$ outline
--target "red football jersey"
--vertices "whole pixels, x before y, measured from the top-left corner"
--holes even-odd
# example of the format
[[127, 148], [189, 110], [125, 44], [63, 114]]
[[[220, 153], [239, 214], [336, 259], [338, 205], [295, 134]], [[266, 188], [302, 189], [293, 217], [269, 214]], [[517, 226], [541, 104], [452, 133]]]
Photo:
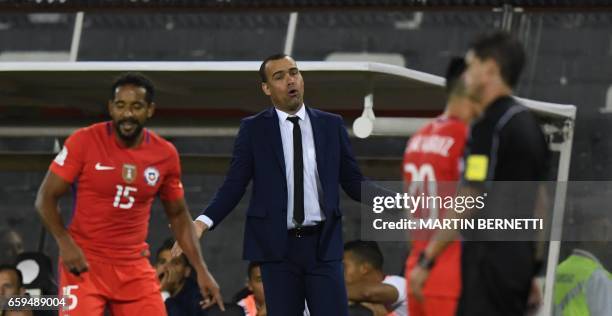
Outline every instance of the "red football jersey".
[[[419, 194], [425, 189], [429, 193], [444, 196], [454, 194], [455, 186], [450, 182], [460, 180], [460, 165], [469, 127], [460, 120], [450, 117], [440, 116], [423, 127], [408, 140], [405, 152], [403, 164], [403, 173], [407, 191], [413, 194]], [[460, 293], [460, 254], [461, 244], [457, 241], [452, 243], [437, 259], [423, 290], [425, 295], [453, 297], [458, 297]], [[407, 273], [416, 265], [420, 253], [426, 248], [428, 240], [413, 240], [411, 252], [406, 264]], [[415, 213], [415, 217], [430, 217], [442, 219], [445, 215], [445, 210], [419, 210]], [[444, 181], [445, 188], [436, 188], [436, 182]]]
[[111, 122], [103, 122], [78, 130], [66, 140], [64, 147], [51, 164], [50, 171], [73, 184], [75, 205], [72, 220], [68, 229], [77, 244], [82, 248], [88, 259], [94, 258], [119, 264], [128, 260], [141, 258], [148, 255], [148, 246], [146, 240], [152, 202], [157, 194], [164, 200], [175, 200], [185, 196], [180, 178], [181, 173], [178, 153], [172, 144], [147, 129], [143, 130], [143, 142], [135, 148], [126, 148], [116, 140], [114, 127]]

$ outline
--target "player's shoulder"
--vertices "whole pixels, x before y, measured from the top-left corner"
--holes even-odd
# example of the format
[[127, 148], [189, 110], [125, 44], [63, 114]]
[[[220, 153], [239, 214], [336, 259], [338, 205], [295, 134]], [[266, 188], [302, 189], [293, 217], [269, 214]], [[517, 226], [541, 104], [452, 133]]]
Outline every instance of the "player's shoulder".
[[466, 131], [468, 128], [468, 124], [467, 124], [463, 121], [455, 117], [439, 117], [431, 124], [433, 124], [435, 128], [446, 131]]
[[149, 129], [145, 129], [144, 142], [156, 147], [156, 152], [165, 153], [169, 155], [174, 155], [179, 153], [174, 145], [174, 144], [169, 141], [155, 132]]
[[440, 116], [433, 119], [418, 130], [418, 132], [414, 135], [429, 135], [450, 136], [457, 137], [462, 136], [466, 136], [468, 129], [468, 125], [462, 121], [458, 119], [444, 116]]
[[434, 125], [434, 120], [430, 120], [422, 126], [413, 134], [411, 138], [418, 135], [425, 135], [430, 134]]
[[69, 137], [72, 141], [86, 141], [100, 134], [108, 133], [112, 133], [112, 126], [110, 122], [100, 122], [85, 127], [79, 128], [72, 133]]

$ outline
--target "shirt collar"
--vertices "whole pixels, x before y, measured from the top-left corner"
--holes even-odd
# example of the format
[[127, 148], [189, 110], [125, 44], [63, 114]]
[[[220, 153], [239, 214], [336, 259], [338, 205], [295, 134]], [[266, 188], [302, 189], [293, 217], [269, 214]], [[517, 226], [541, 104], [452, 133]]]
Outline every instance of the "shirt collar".
[[[286, 119], [290, 116], [287, 112], [282, 111], [275, 107], [275, 110], [278, 116], [280, 124], [286, 121], [288, 120]], [[302, 104], [298, 112], [293, 115], [298, 117], [302, 120], [305, 120], [306, 116], [305, 104]]]

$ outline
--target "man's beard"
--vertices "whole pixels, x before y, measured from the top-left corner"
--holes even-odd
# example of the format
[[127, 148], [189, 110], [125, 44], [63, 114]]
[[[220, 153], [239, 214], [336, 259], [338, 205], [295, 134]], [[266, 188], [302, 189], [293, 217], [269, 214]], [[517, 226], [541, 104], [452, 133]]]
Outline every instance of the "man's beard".
[[291, 111], [297, 111], [303, 103], [302, 98], [296, 98], [292, 100], [287, 104], [287, 108]]
[[[136, 141], [136, 140], [139, 136], [143, 128], [143, 124], [142, 124], [135, 119], [122, 119], [124, 120], [120, 120], [115, 123], [115, 129], [117, 133], [117, 134], [121, 139], [127, 143], [130, 143]], [[135, 125], [135, 127], [132, 133], [128, 135], [122, 133], [120, 126], [124, 123], [130, 123], [134, 125]]]

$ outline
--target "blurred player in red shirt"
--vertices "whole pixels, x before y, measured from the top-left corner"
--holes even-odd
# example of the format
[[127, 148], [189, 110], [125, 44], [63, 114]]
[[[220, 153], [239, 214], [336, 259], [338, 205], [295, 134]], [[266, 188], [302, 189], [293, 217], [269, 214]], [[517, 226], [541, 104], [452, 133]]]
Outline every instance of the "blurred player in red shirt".
[[[148, 259], [150, 252], [146, 242], [151, 206], [155, 196], [159, 195], [175, 236], [197, 273], [197, 281], [206, 307], [216, 303], [222, 305], [219, 287], [205, 265], [184, 197], [178, 153], [172, 144], [144, 127], [147, 120], [151, 118], [155, 110], [153, 84], [145, 77], [136, 73], [127, 73], [120, 76], [113, 85], [108, 107], [112, 121], [99, 123], [78, 130], [66, 140], [64, 147], [51, 164], [37, 195], [36, 206], [45, 225], [57, 241], [61, 263], [59, 269], [60, 293], [69, 298], [69, 307], [59, 315], [102, 315], [107, 305], [113, 315], [166, 315], [156, 274]], [[72, 185], [74, 195], [74, 210], [72, 220], [67, 230], [59, 213], [58, 201]]]
[[[473, 116], [472, 107], [467, 103], [471, 102], [465, 95], [464, 87], [460, 77], [466, 68], [463, 58], [452, 58], [448, 67], [446, 77], [446, 87], [448, 99], [444, 113], [423, 127], [409, 139], [404, 156], [403, 168], [406, 187], [409, 194], [421, 194], [423, 189], [439, 196], [452, 195], [455, 187], [451, 182], [459, 180], [461, 160], [468, 132], [468, 125]], [[409, 288], [409, 316], [454, 316], [461, 288], [461, 241], [454, 241], [441, 255], [433, 266], [423, 267], [431, 271], [423, 290], [423, 300], [416, 296]], [[429, 235], [422, 231], [412, 236], [412, 245], [410, 255], [406, 262], [405, 275], [409, 276], [414, 267], [421, 264], [420, 256], [427, 246]], [[414, 215], [418, 217], [428, 217], [434, 219], [443, 219], [445, 214], [443, 210], [418, 210]], [[441, 182], [447, 182], [441, 187], [435, 187]]]

